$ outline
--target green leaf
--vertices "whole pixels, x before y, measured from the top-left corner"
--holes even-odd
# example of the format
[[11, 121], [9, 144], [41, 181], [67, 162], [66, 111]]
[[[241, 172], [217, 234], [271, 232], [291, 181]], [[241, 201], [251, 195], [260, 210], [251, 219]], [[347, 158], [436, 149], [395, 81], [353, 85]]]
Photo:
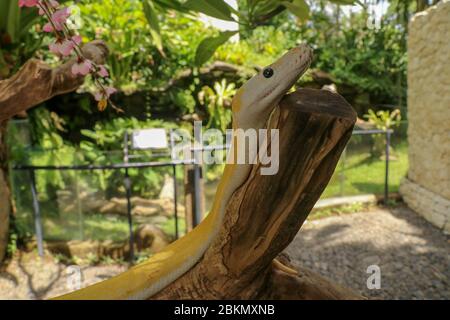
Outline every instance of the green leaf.
[[354, 5], [355, 3], [359, 3], [361, 5], [363, 4], [358, 0], [329, 0], [330, 2], [341, 5]]
[[6, 25], [8, 16], [9, 7], [10, 3], [7, 1], [0, 1], [0, 29], [6, 29]]
[[162, 40], [160, 32], [160, 28], [157, 14], [151, 0], [144, 0], [143, 4], [144, 12], [144, 13], [149, 24], [150, 30], [151, 35], [156, 46], [162, 55], [164, 55], [163, 48]]
[[223, 20], [230, 21], [235, 21], [231, 15], [233, 9], [226, 3], [222, 0], [189, 0], [183, 5], [187, 8], [191, 10], [196, 12], [200, 12], [212, 17]]
[[281, 5], [281, 1], [277, 0], [262, 0], [258, 1], [255, 1], [254, 6], [254, 13], [253, 11], [254, 16], [264, 15], [274, 10], [279, 6]]
[[175, 0], [154, 0], [154, 3], [162, 8], [166, 10], [175, 10], [183, 13], [187, 13], [188, 11], [187, 9], [183, 7], [183, 6], [179, 1]]
[[22, 36], [27, 33], [31, 26], [35, 23], [36, 23], [37, 18], [39, 17], [38, 12], [39, 11], [34, 8], [22, 8], [21, 12], [20, 21], [20, 36]]
[[301, 20], [303, 21], [308, 19], [310, 14], [310, 9], [308, 5], [305, 0], [293, 0], [292, 2], [284, 1], [280, 3], [285, 6], [287, 9]]
[[214, 53], [217, 49], [219, 47], [226, 42], [230, 38], [238, 32], [236, 31], [225, 31], [220, 33], [220, 35], [216, 37], [210, 37], [206, 38], [201, 42], [197, 48], [196, 53], [195, 62], [197, 66], [204, 64]]
[[84, 136], [85, 136], [94, 140], [96, 140], [98, 137], [97, 133], [94, 131], [89, 130], [85, 129], [81, 129], [83, 130], [80, 130], [80, 133]]
[[8, 13], [6, 25], [6, 30], [9, 35], [10, 35], [13, 42], [16, 40], [18, 35], [20, 23], [20, 9], [17, 1], [11, 1], [8, 9]]

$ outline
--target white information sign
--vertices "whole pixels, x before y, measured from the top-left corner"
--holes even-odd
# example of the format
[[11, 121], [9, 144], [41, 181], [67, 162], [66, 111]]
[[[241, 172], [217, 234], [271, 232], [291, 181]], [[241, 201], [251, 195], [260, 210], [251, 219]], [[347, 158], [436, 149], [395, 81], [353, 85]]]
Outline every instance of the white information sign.
[[141, 130], [137, 130], [133, 132], [132, 138], [133, 148], [136, 149], [164, 149], [168, 148], [167, 135], [165, 129], [145, 129]]

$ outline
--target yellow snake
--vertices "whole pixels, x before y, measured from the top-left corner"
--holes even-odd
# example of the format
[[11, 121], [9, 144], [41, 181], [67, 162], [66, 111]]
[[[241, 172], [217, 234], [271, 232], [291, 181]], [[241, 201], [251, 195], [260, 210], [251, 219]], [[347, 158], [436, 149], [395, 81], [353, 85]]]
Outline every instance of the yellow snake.
[[[180, 277], [194, 266], [201, 258], [210, 245], [217, 234], [222, 222], [226, 206], [233, 193], [244, 183], [251, 170], [251, 164], [237, 164], [227, 163], [217, 189], [212, 209], [204, 221], [188, 234], [169, 245], [162, 251], [154, 255], [144, 262], [115, 277], [74, 292], [55, 298], [64, 300], [73, 299], [79, 300], [92, 299], [147, 299], [160, 291]], [[301, 45], [290, 50], [274, 63], [255, 75], [240, 88], [233, 99], [232, 107], [233, 115], [233, 129], [265, 129], [269, 116], [278, 105], [281, 99], [303, 74], [308, 69], [312, 59], [312, 50], [306, 45]], [[229, 155], [234, 155], [237, 149], [237, 140], [233, 139]]]

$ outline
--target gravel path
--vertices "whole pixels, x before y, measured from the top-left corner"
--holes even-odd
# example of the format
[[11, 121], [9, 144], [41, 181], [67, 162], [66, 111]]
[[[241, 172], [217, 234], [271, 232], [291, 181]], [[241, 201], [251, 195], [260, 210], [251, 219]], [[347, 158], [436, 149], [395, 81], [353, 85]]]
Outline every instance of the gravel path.
[[[294, 264], [298, 263], [361, 293], [366, 297], [382, 299], [450, 299], [450, 266], [449, 261], [450, 245], [449, 238], [406, 207], [399, 207], [391, 210], [378, 209], [366, 212], [331, 217], [307, 222], [287, 250]], [[71, 277], [66, 265], [59, 263], [51, 256], [40, 258], [34, 253], [21, 253], [0, 270], [0, 299], [47, 299], [70, 291], [70, 281]], [[108, 278], [126, 270], [126, 265], [102, 265], [100, 266], [82, 266], [83, 285], [91, 284]], [[366, 268], [371, 265], [379, 265], [381, 274], [381, 288], [369, 290], [366, 284], [369, 275]]]
[[[70, 266], [59, 263], [50, 255], [41, 258], [35, 253], [19, 253], [7, 265], [0, 270], [0, 299], [13, 299], [17, 300], [28, 299], [47, 299], [53, 297], [72, 291], [71, 286], [77, 279], [76, 269], [67, 268]], [[82, 278], [81, 285], [86, 286], [107, 279], [117, 274], [126, 270], [126, 266], [122, 265], [102, 265], [98, 266], [80, 266]]]
[[[350, 214], [309, 221], [303, 227], [295, 239], [286, 250], [293, 262], [309, 268], [343, 285], [354, 289], [369, 298], [382, 299], [450, 299], [450, 240], [443, 233], [406, 207], [401, 206], [394, 209], [378, 209], [367, 212]], [[367, 279], [372, 275], [367, 272], [367, 268], [372, 265], [378, 265], [380, 269], [381, 279], [380, 289], [367, 289]]]

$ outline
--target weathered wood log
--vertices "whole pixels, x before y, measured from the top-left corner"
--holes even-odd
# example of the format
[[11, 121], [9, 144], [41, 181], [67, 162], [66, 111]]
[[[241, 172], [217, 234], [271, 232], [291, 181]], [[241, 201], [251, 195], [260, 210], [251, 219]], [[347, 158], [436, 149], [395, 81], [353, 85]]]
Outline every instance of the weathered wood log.
[[285, 257], [277, 257], [293, 239], [328, 183], [338, 162], [340, 155], [352, 133], [356, 118], [356, 114], [350, 105], [340, 96], [331, 92], [311, 89], [301, 89], [296, 92], [285, 96], [270, 121], [270, 127], [279, 129], [280, 153], [279, 172], [274, 175], [260, 175], [261, 164], [255, 164], [246, 182], [236, 191], [228, 204], [223, 224], [217, 237], [202, 259], [190, 270], [176, 281], [151, 298], [153, 299], [356, 299], [361, 297], [349, 290], [341, 287], [306, 269], [295, 270]]
[[10, 214], [12, 210], [12, 203], [10, 199], [10, 190], [7, 177], [8, 169], [7, 163], [6, 132], [7, 128], [6, 123], [0, 123], [0, 264], [5, 256], [9, 237], [9, 222]]
[[[0, 123], [49, 99], [57, 95], [62, 94], [76, 90], [84, 82], [84, 77], [73, 75], [71, 71], [72, 66], [76, 61], [75, 57], [59, 67], [52, 69], [51, 67], [39, 60], [31, 59], [25, 63], [23, 67], [13, 76], [5, 80], [0, 81]], [[108, 49], [103, 41], [93, 41], [85, 45], [82, 50], [85, 57], [99, 64], [103, 64], [108, 54]]]

